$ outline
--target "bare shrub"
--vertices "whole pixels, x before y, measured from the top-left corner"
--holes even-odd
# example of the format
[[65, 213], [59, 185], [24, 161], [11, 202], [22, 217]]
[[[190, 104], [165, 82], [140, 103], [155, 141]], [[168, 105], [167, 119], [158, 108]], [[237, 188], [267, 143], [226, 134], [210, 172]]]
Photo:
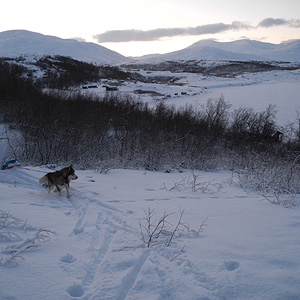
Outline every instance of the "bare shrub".
[[34, 249], [41, 247], [41, 244], [50, 241], [52, 236], [58, 237], [57, 233], [49, 230], [41, 229], [39, 230], [38, 230], [34, 237], [27, 240], [19, 244], [13, 245], [8, 247], [4, 250], [2, 250], [2, 254], [3, 253], [9, 254], [9, 257], [5, 259], [5, 258], [1, 257], [0, 260], [0, 265], [6, 266], [11, 265], [16, 265], [18, 260], [24, 260], [24, 259], [20, 254], [24, 252], [29, 250]]
[[0, 210], [0, 231], [1, 231], [8, 228], [17, 228], [22, 229], [25, 231], [29, 228], [33, 228], [27, 225], [27, 221], [20, 218], [14, 216], [8, 212], [7, 212]]
[[182, 179], [176, 182], [174, 180], [172, 185], [168, 185], [168, 186], [164, 183], [163, 182], [162, 188], [168, 191], [176, 190], [191, 189], [192, 192], [197, 192], [199, 191], [203, 193], [213, 193], [219, 191], [222, 187], [222, 185], [218, 183], [213, 179], [207, 182], [208, 181], [201, 181], [202, 177], [201, 174], [196, 174], [194, 170], [192, 170], [188, 177], [182, 177]]
[[[20, 218], [16, 217], [12, 215], [8, 212], [0, 211], [0, 242], [21, 242], [18, 244], [14, 244], [7, 247], [1, 251], [5, 256], [0, 257], [0, 265], [4, 266], [8, 266], [17, 265], [19, 260], [25, 259], [20, 254], [24, 252], [33, 249], [40, 248], [41, 244], [50, 241], [53, 236], [58, 237], [57, 233], [49, 230], [43, 229], [37, 229], [28, 225], [26, 221]], [[13, 231], [20, 231], [21, 228], [25, 232], [28, 230], [32, 231], [36, 231], [35, 235], [31, 238], [25, 240], [18, 234]]]
[[207, 123], [209, 128], [211, 129], [213, 134], [215, 134], [221, 132], [227, 127], [228, 123], [228, 109], [232, 106], [224, 100], [223, 94], [220, 98], [216, 99], [208, 99], [206, 106], [204, 108], [204, 117]]
[[191, 173], [189, 177], [187, 182], [189, 187], [190, 187], [193, 192], [201, 191], [203, 193], [212, 193], [218, 191], [222, 188], [222, 185], [215, 182], [215, 179], [213, 179], [207, 182], [200, 181], [201, 175], [199, 174], [197, 174], [193, 171], [191, 171]]
[[173, 183], [172, 184], [167, 186], [164, 182], [162, 185], [162, 189], [164, 189], [168, 191], [176, 190], [180, 190], [185, 188], [186, 186], [186, 178], [184, 177], [179, 181], [173, 181]]
[[265, 158], [266, 159], [261, 158], [247, 168], [240, 170], [235, 170], [235, 174], [237, 175], [240, 187], [261, 192], [265, 199], [274, 204], [281, 205], [286, 207], [298, 205], [299, 201], [298, 197], [300, 190], [300, 167], [298, 163], [279, 160], [277, 161]]
[[162, 245], [168, 247], [174, 242], [174, 238], [184, 236], [199, 236], [203, 232], [206, 220], [202, 222], [198, 230], [194, 230], [190, 228], [189, 224], [183, 223], [182, 219], [183, 219], [184, 210], [180, 210], [178, 214], [178, 218], [175, 224], [172, 224], [169, 220], [171, 215], [177, 214], [175, 213], [168, 213], [165, 211], [161, 217], [156, 218], [155, 214], [155, 210], [148, 208], [148, 210], [144, 210], [144, 219], [140, 220], [139, 225], [142, 236], [143, 241], [148, 247]]
[[292, 193], [292, 194], [287, 191], [286, 193], [279, 193], [275, 191], [274, 192], [267, 195], [268, 194], [266, 194], [261, 195], [268, 201], [273, 204], [280, 205], [285, 207], [289, 207], [296, 206], [300, 199], [299, 195]]

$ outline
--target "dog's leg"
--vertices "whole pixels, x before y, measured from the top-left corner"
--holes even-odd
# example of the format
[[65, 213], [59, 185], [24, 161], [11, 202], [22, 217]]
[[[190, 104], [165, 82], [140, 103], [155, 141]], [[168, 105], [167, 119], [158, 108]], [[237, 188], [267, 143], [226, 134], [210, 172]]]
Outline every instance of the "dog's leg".
[[52, 192], [51, 191], [53, 186], [49, 179], [48, 180], [48, 193]]
[[60, 197], [61, 195], [61, 190], [57, 184], [55, 184], [55, 186], [59, 194]]
[[70, 198], [71, 196], [69, 192], [69, 184], [65, 183], [64, 185], [66, 189], [67, 193], [67, 198]]

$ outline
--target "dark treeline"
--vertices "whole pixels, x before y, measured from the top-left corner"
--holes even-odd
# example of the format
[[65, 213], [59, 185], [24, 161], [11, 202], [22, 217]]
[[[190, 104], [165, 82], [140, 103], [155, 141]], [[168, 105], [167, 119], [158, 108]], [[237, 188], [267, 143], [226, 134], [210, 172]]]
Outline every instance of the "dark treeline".
[[45, 75], [38, 82], [43, 86], [47, 86], [51, 88], [67, 88], [67, 87], [81, 84], [84, 81], [95, 81], [99, 80], [99, 66], [75, 60], [69, 57], [59, 56], [44, 56], [39, 59], [35, 64], [45, 72]]
[[[146, 80], [143, 76], [137, 73], [124, 71], [117, 67], [105, 65], [98, 65], [76, 60], [72, 58], [58, 55], [52, 56], [46, 55], [32, 60], [30, 64], [31, 68], [28, 67], [28, 61], [26, 64], [26, 59], [22, 56], [14, 59], [10, 58], [0, 57], [0, 64], [2, 69], [2, 73], [10, 67], [10, 72], [28, 79], [34, 81], [35, 85], [41, 88], [62, 89], [89, 83], [90, 82], [96, 82], [102, 79], [135, 80]], [[32, 68], [32, 66], [38, 67], [42, 74], [36, 74], [36, 69]]]
[[144, 167], [150, 169], [185, 167], [198, 169], [215, 168], [231, 168], [244, 162], [246, 157], [252, 153], [274, 157], [294, 158], [292, 150], [299, 146], [299, 138], [283, 148], [275, 121], [275, 112], [272, 105], [263, 112], [257, 113], [250, 109], [242, 108], [229, 113], [230, 105], [222, 98], [208, 101], [205, 105], [198, 108], [188, 106], [178, 109], [159, 103], [153, 109], [129, 96], [121, 96], [117, 94], [107, 94], [104, 98], [63, 91], [44, 92], [32, 80], [22, 78], [22, 68], [0, 61], [0, 121], [21, 133], [15, 153], [23, 162], [40, 164], [55, 163], [74, 163], [84, 168], [94, 166]]

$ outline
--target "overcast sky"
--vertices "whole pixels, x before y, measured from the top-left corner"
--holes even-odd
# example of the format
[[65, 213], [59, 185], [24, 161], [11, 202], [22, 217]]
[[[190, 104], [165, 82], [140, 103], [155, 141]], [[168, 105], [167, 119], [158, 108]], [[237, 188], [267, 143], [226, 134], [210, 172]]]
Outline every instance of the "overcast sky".
[[278, 43], [292, 39], [300, 39], [300, 0], [147, 0], [24, 0], [0, 0], [0, 31], [23, 29], [64, 38], [75, 38], [90, 42], [94, 42], [127, 56], [137, 56], [156, 53], [164, 53], [182, 49], [202, 39], [214, 39], [218, 41], [230, 41], [245, 38], [274, 43]]

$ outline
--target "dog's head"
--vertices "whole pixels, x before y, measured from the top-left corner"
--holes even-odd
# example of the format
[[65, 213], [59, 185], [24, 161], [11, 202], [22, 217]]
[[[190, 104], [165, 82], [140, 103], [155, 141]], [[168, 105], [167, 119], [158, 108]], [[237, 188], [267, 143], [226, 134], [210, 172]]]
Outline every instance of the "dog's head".
[[75, 171], [72, 166], [72, 165], [68, 167], [68, 175], [69, 183], [71, 180], [75, 180], [79, 178], [78, 177], [75, 173]]

